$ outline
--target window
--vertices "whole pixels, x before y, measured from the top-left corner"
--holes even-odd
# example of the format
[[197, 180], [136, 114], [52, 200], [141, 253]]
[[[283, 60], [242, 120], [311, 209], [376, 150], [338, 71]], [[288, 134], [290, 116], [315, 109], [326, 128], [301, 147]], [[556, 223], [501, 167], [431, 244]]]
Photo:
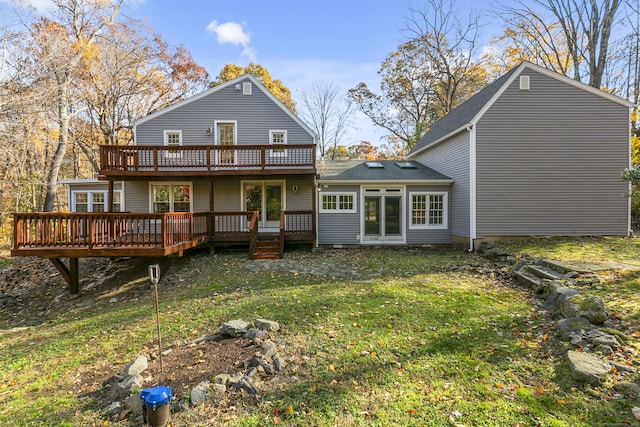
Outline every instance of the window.
[[447, 193], [411, 193], [410, 197], [411, 201], [411, 221], [410, 228], [415, 229], [424, 229], [428, 228], [447, 229]]
[[191, 183], [154, 183], [150, 184], [151, 190], [151, 205], [150, 210], [154, 213], [179, 212], [191, 212], [192, 188]]
[[356, 213], [355, 198], [355, 193], [321, 193], [320, 212], [331, 213]]
[[[287, 130], [269, 130], [270, 140], [270, 144], [274, 146], [270, 151], [271, 157], [287, 157], [287, 150], [282, 147], [283, 145], [287, 144]], [[275, 148], [275, 146], [280, 146], [280, 148]]]
[[166, 157], [173, 157], [180, 156], [181, 152], [179, 148], [182, 144], [182, 131], [178, 130], [164, 130], [164, 144], [167, 148], [166, 154], [165, 152]]
[[[73, 212], [108, 212], [108, 196], [106, 191], [74, 191], [72, 194], [72, 204], [71, 208]], [[113, 212], [121, 212], [121, 191], [114, 191], [113, 198], [114, 196]]]

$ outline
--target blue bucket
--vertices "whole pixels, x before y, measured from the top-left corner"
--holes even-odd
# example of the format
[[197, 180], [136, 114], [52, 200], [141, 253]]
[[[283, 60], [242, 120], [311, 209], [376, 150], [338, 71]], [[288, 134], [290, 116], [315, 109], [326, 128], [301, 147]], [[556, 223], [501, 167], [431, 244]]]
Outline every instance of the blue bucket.
[[168, 424], [170, 417], [169, 405], [168, 404], [171, 398], [171, 391], [169, 387], [163, 386], [158, 386], [156, 387], [143, 389], [140, 394], [140, 399], [144, 402], [143, 410], [144, 420], [152, 426], [157, 427], [163, 427]]

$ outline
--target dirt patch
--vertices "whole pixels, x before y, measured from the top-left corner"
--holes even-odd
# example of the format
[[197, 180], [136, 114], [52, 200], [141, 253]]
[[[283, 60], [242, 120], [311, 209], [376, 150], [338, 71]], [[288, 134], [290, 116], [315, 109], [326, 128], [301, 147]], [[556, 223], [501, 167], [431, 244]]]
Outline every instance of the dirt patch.
[[215, 376], [221, 374], [228, 374], [232, 375], [236, 372], [245, 369], [245, 363], [249, 361], [258, 349], [253, 342], [238, 338], [230, 338], [217, 341], [206, 341], [200, 344], [187, 346], [181, 346], [174, 349], [168, 354], [162, 357], [163, 372], [160, 371], [160, 360], [156, 359], [149, 362], [149, 366], [145, 374], [150, 374], [152, 378], [145, 381], [144, 387], [153, 387], [159, 385], [167, 386], [172, 390], [172, 394], [178, 401], [195, 386], [204, 381], [212, 381]]

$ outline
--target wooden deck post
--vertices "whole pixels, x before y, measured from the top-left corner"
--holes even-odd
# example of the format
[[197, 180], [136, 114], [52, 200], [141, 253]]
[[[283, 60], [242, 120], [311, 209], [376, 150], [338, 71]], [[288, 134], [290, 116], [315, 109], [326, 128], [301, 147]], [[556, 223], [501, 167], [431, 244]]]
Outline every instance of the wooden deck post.
[[57, 258], [49, 258], [52, 263], [60, 273], [64, 279], [69, 285], [70, 293], [73, 294], [80, 294], [79, 277], [79, 267], [78, 258], [72, 257], [69, 260], [69, 268], [64, 264], [61, 259]]
[[114, 192], [114, 180], [109, 178], [108, 183], [108, 200], [107, 211], [108, 213], [112, 213], [114, 204], [113, 198]]

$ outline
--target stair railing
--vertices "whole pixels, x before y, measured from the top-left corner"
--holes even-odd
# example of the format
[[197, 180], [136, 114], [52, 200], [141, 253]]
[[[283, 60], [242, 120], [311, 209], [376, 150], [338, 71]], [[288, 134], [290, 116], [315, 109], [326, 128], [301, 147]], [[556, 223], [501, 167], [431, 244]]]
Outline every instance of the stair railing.
[[249, 228], [249, 257], [251, 260], [255, 259], [255, 253], [257, 244], [258, 236], [258, 219], [259, 215], [258, 211], [252, 211], [251, 218]]

